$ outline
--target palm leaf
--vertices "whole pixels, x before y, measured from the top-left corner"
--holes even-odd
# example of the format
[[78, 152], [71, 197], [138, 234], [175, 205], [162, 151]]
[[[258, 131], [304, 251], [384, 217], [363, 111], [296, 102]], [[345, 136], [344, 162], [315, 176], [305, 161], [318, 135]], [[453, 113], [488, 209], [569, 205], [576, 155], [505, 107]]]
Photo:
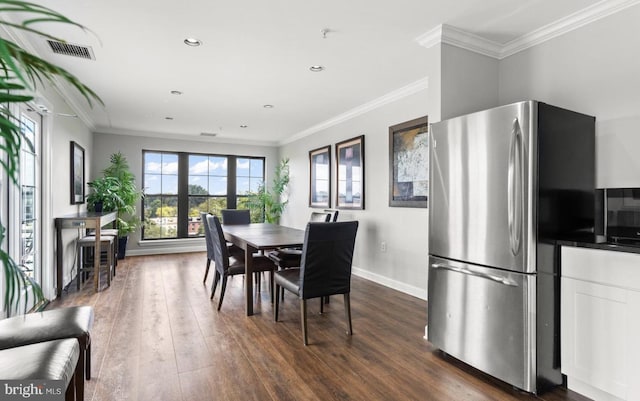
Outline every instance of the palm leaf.
[[[0, 159], [0, 165], [13, 185], [18, 183], [19, 175], [20, 152], [23, 136], [18, 120], [11, 112], [11, 104], [25, 104], [33, 100], [33, 94], [37, 84], [46, 81], [55, 86], [56, 80], [60, 79], [75, 88], [92, 107], [94, 101], [104, 104], [97, 94], [68, 71], [22, 49], [19, 45], [0, 37], [0, 153], [5, 153], [6, 157]], [[34, 3], [14, 0], [0, 0], [0, 15], [15, 13], [26, 16], [19, 24], [0, 17], [0, 25], [42, 36], [51, 39], [64, 42], [65, 41], [36, 28], [36, 24], [55, 22], [75, 26], [86, 31], [83, 26], [48, 8]], [[38, 301], [44, 299], [41, 289], [0, 246], [0, 262], [4, 266], [5, 282], [5, 310], [9, 313], [19, 305], [21, 294], [25, 293], [27, 297], [29, 292], [24, 290], [29, 287], [33, 288], [33, 293]], [[0, 245], [5, 241], [5, 229], [0, 220]]]

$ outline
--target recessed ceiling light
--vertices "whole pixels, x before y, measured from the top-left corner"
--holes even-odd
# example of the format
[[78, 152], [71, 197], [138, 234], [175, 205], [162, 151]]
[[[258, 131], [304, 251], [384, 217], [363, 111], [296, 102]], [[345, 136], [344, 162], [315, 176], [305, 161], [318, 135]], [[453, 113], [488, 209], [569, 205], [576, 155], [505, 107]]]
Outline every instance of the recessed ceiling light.
[[186, 45], [196, 47], [201, 45], [202, 43], [202, 41], [196, 38], [187, 38], [183, 41]]
[[175, 118], [171, 117], [165, 117], [166, 120], [172, 120]]
[[269, 108], [267, 109], [274, 108], [274, 105], [268, 104], [263, 105], [264, 108]]
[[249, 126], [247, 125], [244, 124], [240, 125], [240, 128], [246, 128]]
[[183, 93], [183, 92], [176, 90], [172, 90], [170, 93], [174, 95], [182, 95]]
[[320, 72], [324, 70], [324, 67], [319, 65], [314, 65], [310, 67], [309, 70], [313, 72]]

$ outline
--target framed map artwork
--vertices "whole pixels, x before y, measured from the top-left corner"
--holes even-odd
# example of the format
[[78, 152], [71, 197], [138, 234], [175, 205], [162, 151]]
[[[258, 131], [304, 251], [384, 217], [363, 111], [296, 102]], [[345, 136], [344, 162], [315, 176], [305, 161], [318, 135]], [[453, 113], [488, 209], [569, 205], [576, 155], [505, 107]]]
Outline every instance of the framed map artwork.
[[398, 207], [406, 207], [427, 208], [429, 181], [429, 149], [428, 120], [426, 116], [389, 127], [389, 206]]

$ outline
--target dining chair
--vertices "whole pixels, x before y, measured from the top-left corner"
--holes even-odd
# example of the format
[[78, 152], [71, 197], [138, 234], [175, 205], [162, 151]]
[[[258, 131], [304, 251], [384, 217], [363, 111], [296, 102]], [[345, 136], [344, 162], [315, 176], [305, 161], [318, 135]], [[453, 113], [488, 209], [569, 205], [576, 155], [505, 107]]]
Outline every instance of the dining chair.
[[350, 306], [350, 289], [352, 262], [358, 225], [357, 221], [331, 223], [321, 222], [311, 222], [307, 224], [302, 253], [301, 267], [275, 271], [274, 276], [275, 292], [274, 315], [274, 321], [278, 321], [279, 303], [279, 292], [281, 288], [292, 292], [299, 297], [300, 303], [302, 335], [304, 346], [308, 345], [307, 324], [307, 299], [321, 298], [321, 314], [323, 306], [322, 297], [343, 293], [345, 313], [347, 322], [347, 334], [352, 335], [351, 311]]
[[338, 220], [339, 211], [335, 209], [324, 209], [325, 214], [326, 213], [330, 213], [331, 215], [330, 221], [335, 222]]
[[212, 240], [212, 236], [210, 231], [209, 224], [207, 224], [207, 217], [208, 213], [201, 212], [201, 223], [204, 227], [205, 240], [206, 244], [207, 253], [207, 257], [205, 273], [203, 283], [206, 283], [211, 263], [214, 259], [214, 249]]
[[[218, 282], [221, 281], [221, 290], [217, 309], [220, 310], [224, 297], [228, 277], [245, 273], [245, 265], [244, 258], [237, 257], [230, 253], [225, 240], [220, 221], [217, 216], [207, 215], [206, 220], [211, 233], [214, 252], [215, 274], [211, 292], [211, 299], [213, 299]], [[275, 269], [274, 263], [264, 256], [258, 255], [253, 255], [253, 269], [255, 273], [265, 272], [266, 271], [270, 272], [270, 289], [272, 295], [273, 293], [273, 273]]]
[[[301, 247], [289, 247], [285, 248], [281, 248], [268, 252], [267, 256], [281, 269], [300, 266], [302, 251]], [[329, 212], [312, 212], [309, 219], [309, 222], [330, 222], [333, 216], [333, 214]]]
[[222, 224], [228, 225], [251, 224], [250, 210], [248, 209], [221, 209]]

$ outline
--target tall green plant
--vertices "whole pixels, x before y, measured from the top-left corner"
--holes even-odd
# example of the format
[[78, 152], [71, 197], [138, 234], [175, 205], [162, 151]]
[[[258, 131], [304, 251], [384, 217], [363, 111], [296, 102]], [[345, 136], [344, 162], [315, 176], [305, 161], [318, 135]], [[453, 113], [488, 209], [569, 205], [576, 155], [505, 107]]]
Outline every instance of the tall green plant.
[[[59, 78], [77, 89], [91, 106], [94, 100], [102, 104], [100, 98], [89, 88], [83, 84], [71, 73], [30, 53], [11, 41], [0, 37], [0, 152], [4, 153], [0, 159], [0, 164], [12, 185], [17, 185], [19, 178], [20, 151], [23, 138], [19, 118], [12, 113], [16, 105], [27, 104], [33, 100], [36, 86], [46, 81], [53, 83], [55, 78]], [[59, 41], [60, 39], [34, 27], [39, 23], [55, 22], [75, 26], [81, 29], [86, 29], [81, 25], [48, 8], [33, 3], [21, 1], [0, 0], [0, 25], [14, 29], [29, 32]], [[5, 276], [4, 283], [4, 305], [7, 312], [13, 310], [19, 305], [22, 291], [32, 285], [37, 301], [43, 300], [42, 290], [32, 279], [25, 275], [20, 267], [2, 247], [5, 237], [5, 228], [0, 220], [0, 261], [3, 266]], [[24, 18], [17, 24], [2, 17], [17, 13]], [[28, 305], [28, 298], [24, 304]]]
[[103, 176], [117, 179], [119, 185], [115, 191], [118, 197], [120, 203], [116, 206], [117, 215], [116, 226], [119, 236], [123, 237], [134, 231], [139, 224], [140, 220], [135, 215], [136, 205], [144, 196], [144, 192], [138, 189], [135, 182], [135, 176], [131, 171], [127, 159], [120, 151], [111, 155], [111, 164], [103, 170]]
[[249, 200], [249, 205], [251, 209], [264, 210], [265, 222], [277, 224], [288, 202], [282, 200], [282, 196], [286, 189], [289, 183], [289, 159], [282, 159], [276, 167], [272, 184], [270, 189], [263, 183], [259, 188], [257, 193], [250, 195]]

